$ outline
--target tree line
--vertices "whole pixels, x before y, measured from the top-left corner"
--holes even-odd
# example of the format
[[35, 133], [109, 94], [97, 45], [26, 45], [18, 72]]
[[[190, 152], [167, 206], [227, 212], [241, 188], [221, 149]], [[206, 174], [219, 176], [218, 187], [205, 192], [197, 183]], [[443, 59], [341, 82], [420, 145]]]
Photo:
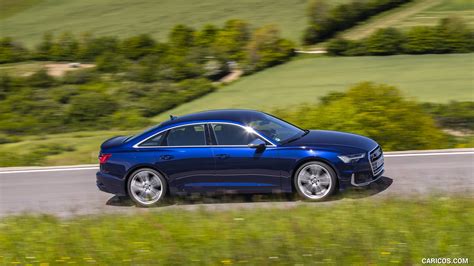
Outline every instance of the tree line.
[[323, 0], [312, 0], [308, 7], [309, 24], [304, 32], [303, 39], [303, 43], [308, 45], [317, 43], [325, 40], [331, 37], [340, 31], [345, 30], [354, 26], [358, 23], [367, 19], [379, 13], [399, 6], [413, 0], [358, 0], [334, 6], [331, 6], [329, 1]]
[[379, 29], [367, 38], [360, 40], [350, 40], [339, 38], [330, 41], [327, 46], [328, 53], [331, 55], [342, 56], [383, 55], [408, 54], [430, 54], [453, 53], [468, 53], [474, 51], [474, 31], [468, 27], [463, 19], [456, 17], [449, 17], [440, 20], [437, 26], [415, 26], [403, 31], [392, 27]]
[[[183, 75], [187, 78], [201, 74], [208, 68], [208, 76], [214, 75], [219, 71], [225, 71], [225, 63], [230, 61], [238, 63], [247, 73], [255, 71], [284, 62], [293, 55], [294, 45], [291, 41], [280, 37], [279, 29], [273, 25], [267, 25], [253, 30], [250, 24], [242, 20], [234, 19], [226, 22], [223, 27], [207, 25], [198, 30], [181, 24], [175, 26], [169, 33], [167, 42], [158, 42], [146, 33], [122, 39], [114, 36], [97, 36], [87, 33], [76, 36], [67, 31], [55, 37], [50, 33], [44, 34], [43, 39], [32, 49], [28, 49], [19, 42], [9, 37], [0, 38], [0, 63], [9, 63], [30, 60], [75, 61], [97, 62], [99, 69], [105, 72], [115, 72], [127, 67], [131, 61], [153, 61], [158, 64], [164, 64], [163, 68], [169, 67], [174, 68], [174, 72], [169, 74], [174, 80]], [[171, 74], [177, 74], [177, 78]]]

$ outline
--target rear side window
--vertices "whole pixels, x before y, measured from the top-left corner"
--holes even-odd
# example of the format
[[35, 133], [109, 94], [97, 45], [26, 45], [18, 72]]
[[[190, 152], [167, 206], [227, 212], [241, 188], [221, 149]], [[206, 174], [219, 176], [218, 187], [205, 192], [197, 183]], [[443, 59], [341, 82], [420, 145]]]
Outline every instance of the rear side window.
[[204, 125], [187, 125], [189, 126], [184, 126], [176, 128], [169, 130], [166, 140], [166, 146], [197, 146], [206, 145], [205, 129]]
[[139, 145], [140, 146], [157, 146], [161, 146], [162, 145], [165, 133], [161, 133], [147, 140]]

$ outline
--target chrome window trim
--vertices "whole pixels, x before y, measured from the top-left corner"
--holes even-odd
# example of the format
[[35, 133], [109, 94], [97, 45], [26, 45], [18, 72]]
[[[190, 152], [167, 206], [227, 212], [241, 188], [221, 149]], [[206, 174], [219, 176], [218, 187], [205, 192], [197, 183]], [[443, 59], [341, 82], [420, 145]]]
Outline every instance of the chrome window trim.
[[255, 130], [253, 128], [236, 123], [229, 122], [213, 121], [206, 122], [195, 122], [173, 126], [162, 130], [131, 146], [136, 149], [163, 148], [191, 148], [214, 147], [248, 147], [248, 145], [201, 145], [179, 146], [141, 146], [139, 145], [154, 137], [166, 131], [179, 127], [193, 125], [200, 125], [221, 124], [228, 124], [238, 126], [247, 130], [251, 128], [254, 133], [261, 138], [271, 144], [265, 146], [270, 147], [278, 147], [274, 143], [265, 137]]

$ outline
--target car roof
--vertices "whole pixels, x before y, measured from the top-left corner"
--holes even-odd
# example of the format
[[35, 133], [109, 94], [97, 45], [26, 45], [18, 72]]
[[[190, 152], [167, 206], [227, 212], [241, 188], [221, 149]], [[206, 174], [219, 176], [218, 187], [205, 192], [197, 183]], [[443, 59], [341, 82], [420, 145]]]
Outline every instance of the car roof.
[[253, 110], [239, 109], [225, 109], [221, 110], [213, 110], [200, 112], [186, 115], [173, 118], [160, 124], [160, 126], [167, 126], [179, 123], [188, 122], [198, 121], [213, 120], [225, 120], [237, 122], [242, 124], [246, 124], [257, 119], [262, 117], [266, 115], [265, 113]]

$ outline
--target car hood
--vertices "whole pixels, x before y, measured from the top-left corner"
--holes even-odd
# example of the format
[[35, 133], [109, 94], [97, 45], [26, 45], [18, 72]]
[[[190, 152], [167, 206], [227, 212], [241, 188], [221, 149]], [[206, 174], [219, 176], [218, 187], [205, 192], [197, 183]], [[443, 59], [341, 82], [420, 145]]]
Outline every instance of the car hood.
[[362, 136], [354, 134], [342, 132], [335, 131], [315, 130], [311, 130], [309, 133], [302, 137], [285, 145], [286, 146], [343, 146], [352, 148], [361, 149], [365, 151], [369, 151], [375, 148], [378, 144], [373, 140], [369, 138]]

